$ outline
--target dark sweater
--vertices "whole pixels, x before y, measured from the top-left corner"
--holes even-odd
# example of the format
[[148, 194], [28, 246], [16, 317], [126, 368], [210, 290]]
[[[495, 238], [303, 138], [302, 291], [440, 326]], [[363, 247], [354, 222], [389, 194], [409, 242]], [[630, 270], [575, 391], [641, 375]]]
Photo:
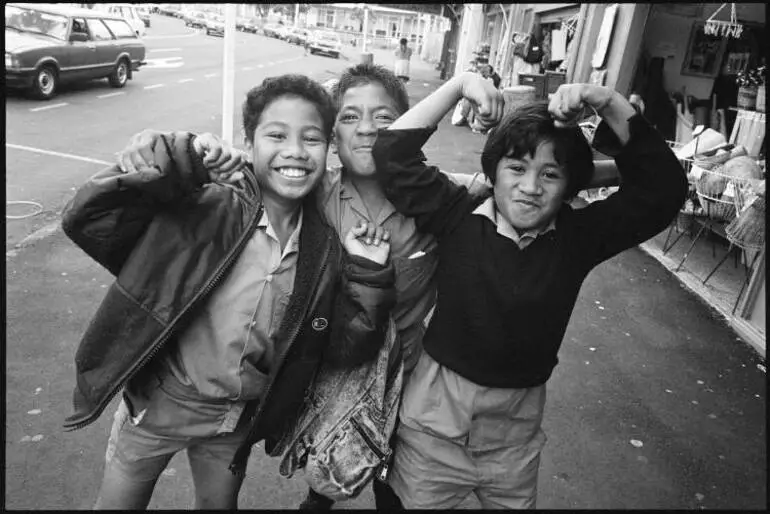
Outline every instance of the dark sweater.
[[472, 381], [486, 387], [523, 388], [545, 384], [558, 360], [557, 355], [583, 280], [595, 265], [656, 235], [670, 223], [685, 199], [687, 183], [683, 169], [659, 133], [638, 114], [630, 119], [631, 139], [623, 148], [614, 133], [603, 122], [597, 130], [593, 146], [604, 154], [614, 156], [622, 182], [618, 191], [603, 201], [597, 201], [578, 211], [564, 204], [557, 215], [556, 229], [541, 235], [522, 251], [513, 241], [497, 233], [495, 224], [485, 217], [471, 213], [482, 200], [469, 195], [465, 188], [454, 184], [435, 167], [427, 166], [421, 148], [436, 129], [380, 130], [373, 152], [386, 195], [400, 213], [414, 218], [419, 230], [434, 234], [438, 238], [437, 306], [424, 340], [424, 348], [434, 360]]

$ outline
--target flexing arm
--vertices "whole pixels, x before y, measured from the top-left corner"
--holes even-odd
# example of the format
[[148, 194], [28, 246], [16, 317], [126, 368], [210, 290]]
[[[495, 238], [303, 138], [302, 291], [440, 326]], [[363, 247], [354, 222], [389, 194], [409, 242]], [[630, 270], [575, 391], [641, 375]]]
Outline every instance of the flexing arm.
[[88, 254], [112, 273], [117, 275], [125, 260], [155, 215], [162, 209], [194, 193], [210, 180], [200, 158], [194, 150], [194, 136], [185, 132], [160, 136], [152, 147], [151, 160], [154, 167], [142, 166], [124, 173], [117, 164], [98, 173], [80, 188], [64, 210], [62, 224], [64, 232]]

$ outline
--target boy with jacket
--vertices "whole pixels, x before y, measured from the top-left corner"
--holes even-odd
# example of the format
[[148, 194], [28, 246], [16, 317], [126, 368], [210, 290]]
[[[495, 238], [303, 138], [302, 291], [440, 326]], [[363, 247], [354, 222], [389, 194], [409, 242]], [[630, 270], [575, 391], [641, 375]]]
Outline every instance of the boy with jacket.
[[[433, 305], [435, 298], [435, 286], [433, 279], [437, 261], [435, 237], [417, 230], [414, 221], [398, 212], [386, 197], [376, 177], [376, 170], [371, 152], [378, 129], [387, 127], [410, 108], [405, 85], [389, 70], [381, 66], [360, 64], [346, 69], [331, 85], [331, 93], [337, 110], [332, 149], [338, 155], [342, 167], [328, 169], [315, 192], [320, 209], [340, 237], [361, 221], [390, 233], [391, 257], [396, 277], [396, 304], [391, 314], [397, 330], [401, 357], [393, 356], [390, 362], [395, 363], [403, 357], [405, 374], [409, 373], [419, 358], [424, 330], [423, 322]], [[125, 162], [144, 162], [142, 155], [154, 144], [161, 133], [148, 130], [136, 135], [124, 154]], [[475, 194], [489, 190], [481, 174], [446, 174], [451, 180], [466, 187]], [[310, 490], [300, 509], [329, 509], [334, 502]], [[378, 507], [388, 505], [386, 485], [375, 480], [374, 485], [375, 497]], [[212, 162], [210, 170], [218, 170], [218, 162]]]
[[[215, 142], [183, 133], [163, 137], [153, 146], [148, 165], [122, 171], [117, 165], [99, 173], [80, 189], [63, 213], [64, 233], [117, 277], [82, 339], [76, 355], [77, 383], [74, 395], [75, 412], [65, 423], [71, 429], [91, 424], [123, 386], [123, 401], [115, 417], [103, 481], [96, 508], [145, 509], [160, 474], [176, 451], [187, 450], [196, 490], [196, 508], [235, 508], [251, 446], [262, 439], [268, 453], [295, 418], [321, 359], [336, 366], [354, 366], [374, 356], [383, 342], [388, 316], [394, 302], [393, 269], [388, 262], [388, 235], [361, 224], [347, 233], [344, 244], [319, 213], [312, 192], [323, 175], [334, 118], [333, 102], [321, 86], [304, 76], [290, 75], [269, 79], [249, 92], [243, 108], [244, 130], [254, 166], [241, 171], [238, 182], [229, 173], [209, 174], [201, 157]], [[218, 164], [229, 158], [217, 149]]]
[[[492, 127], [503, 115], [501, 92], [477, 74], [465, 73], [455, 77], [378, 134], [372, 153], [383, 190], [399, 212], [414, 219], [418, 230], [432, 234], [438, 239], [437, 299], [435, 311], [423, 341], [423, 352], [403, 392], [390, 484], [406, 508], [454, 508], [473, 491], [484, 508], [535, 508], [539, 456], [546, 439], [541, 427], [545, 398], [545, 384], [558, 360], [557, 354], [583, 280], [596, 265], [662, 231], [677, 213], [688, 188], [684, 171], [662, 137], [619, 93], [604, 87], [584, 84], [562, 85], [548, 104], [540, 103], [524, 106], [506, 116], [488, 137], [481, 158], [482, 169], [494, 186], [491, 198], [474, 198], [426, 163], [421, 149], [445, 113], [463, 97], [477, 104], [479, 119]], [[586, 105], [594, 108], [603, 119], [593, 142], [599, 151], [614, 157], [622, 180], [617, 193], [575, 211], [566, 202], [588, 183], [593, 173], [592, 153], [578, 126], [567, 126]]]

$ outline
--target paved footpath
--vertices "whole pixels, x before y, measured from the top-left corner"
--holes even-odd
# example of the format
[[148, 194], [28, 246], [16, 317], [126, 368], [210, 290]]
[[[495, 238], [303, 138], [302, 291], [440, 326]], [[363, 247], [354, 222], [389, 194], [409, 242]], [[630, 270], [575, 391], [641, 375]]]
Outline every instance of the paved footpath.
[[[539, 508], [568, 509], [766, 509], [766, 379], [763, 361], [700, 300], [681, 287], [674, 276], [640, 249], [632, 249], [600, 266], [586, 279], [560, 354], [561, 361], [549, 383], [544, 426], [549, 440], [543, 454], [539, 486]], [[59, 231], [6, 257], [6, 475], [5, 506], [10, 509], [89, 509], [98, 490], [113, 405], [95, 424], [76, 432], [64, 432], [60, 426], [71, 410], [74, 352], [80, 337], [112, 278]], [[258, 446], [253, 452], [240, 503], [246, 509], [295, 508], [305, 493], [301, 480], [280, 478], [276, 459], [269, 459]], [[450, 125], [445, 119], [424, 150], [429, 160], [450, 171], [477, 172], [484, 137]], [[160, 480], [150, 509], [186, 509], [192, 506], [191, 478], [185, 457], [177, 455]], [[441, 84], [431, 66], [413, 63], [410, 94], [413, 104]], [[338, 509], [373, 508], [372, 494], [368, 489], [356, 500], [339, 504]], [[389, 54], [381, 53], [374, 60], [390, 65]], [[473, 508], [479, 505], [472, 497], [461, 506]]]

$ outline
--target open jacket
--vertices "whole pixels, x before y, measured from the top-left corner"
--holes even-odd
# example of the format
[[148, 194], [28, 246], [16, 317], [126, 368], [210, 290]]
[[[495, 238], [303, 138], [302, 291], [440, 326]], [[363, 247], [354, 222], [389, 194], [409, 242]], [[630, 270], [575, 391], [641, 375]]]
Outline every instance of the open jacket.
[[[238, 186], [211, 183], [200, 158], [193, 150], [194, 135], [185, 132], [161, 137], [153, 150], [156, 168], [129, 177], [114, 166], [95, 174], [77, 193], [64, 210], [63, 231], [89, 255], [117, 276], [82, 338], [75, 357], [77, 382], [74, 393], [74, 414], [65, 421], [65, 428], [76, 429], [94, 422], [127, 381], [139, 374], [168, 341], [172, 341], [230, 269], [257, 227], [263, 208], [256, 178], [250, 168]], [[384, 267], [366, 259], [347, 255], [333, 229], [325, 223], [311, 194], [304, 204], [296, 276], [290, 301], [279, 331], [289, 342], [270, 375], [263, 397], [248, 407], [251, 428], [245, 449], [265, 438], [267, 452], [291, 425], [302, 405], [321, 358], [338, 366], [354, 366], [376, 355], [384, 341], [389, 312], [395, 301], [393, 268], [390, 264]]]

